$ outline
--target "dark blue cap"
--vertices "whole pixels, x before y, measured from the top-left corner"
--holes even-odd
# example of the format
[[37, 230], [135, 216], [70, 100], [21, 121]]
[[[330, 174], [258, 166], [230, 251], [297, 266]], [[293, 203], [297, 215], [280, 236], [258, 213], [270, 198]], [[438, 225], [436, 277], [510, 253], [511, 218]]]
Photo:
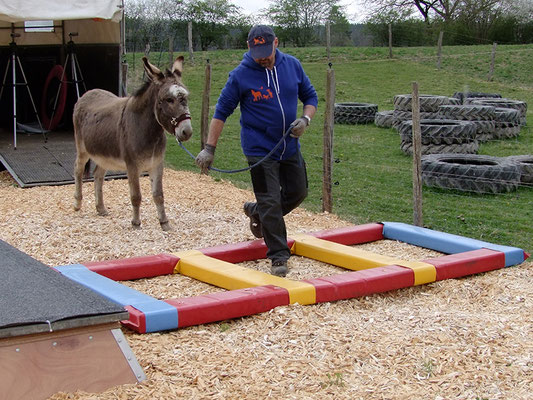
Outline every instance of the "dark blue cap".
[[250, 54], [253, 59], [259, 59], [268, 57], [272, 54], [273, 50], [273, 43], [276, 37], [273, 30], [269, 26], [263, 25], [255, 25], [250, 31], [248, 37], [249, 50]]

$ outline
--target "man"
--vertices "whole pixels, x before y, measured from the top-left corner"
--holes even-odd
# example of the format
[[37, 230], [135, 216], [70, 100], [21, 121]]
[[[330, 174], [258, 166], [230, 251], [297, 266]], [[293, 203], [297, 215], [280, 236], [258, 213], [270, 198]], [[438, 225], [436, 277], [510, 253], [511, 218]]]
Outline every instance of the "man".
[[[257, 238], [263, 237], [268, 248], [267, 256], [272, 262], [271, 273], [281, 277], [287, 274], [290, 251], [288, 247], [284, 215], [298, 207], [307, 195], [307, 177], [305, 163], [300, 151], [299, 138], [309, 125], [316, 111], [318, 101], [316, 92], [297, 59], [280, 51], [278, 47], [278, 39], [270, 27], [258, 24], [250, 30], [247, 41], [249, 51], [245, 53], [240, 65], [230, 72], [228, 80], [219, 97], [211, 123], [205, 147], [196, 158], [197, 164], [206, 174], [214, 159], [215, 149], [226, 120], [240, 103], [241, 117], [241, 146], [250, 166], [265, 158], [282, 139], [286, 131], [290, 128], [290, 134], [270, 157], [250, 171], [256, 202], [245, 202], [243, 211], [250, 219], [250, 229]], [[298, 99], [303, 103], [303, 114], [297, 119]]]

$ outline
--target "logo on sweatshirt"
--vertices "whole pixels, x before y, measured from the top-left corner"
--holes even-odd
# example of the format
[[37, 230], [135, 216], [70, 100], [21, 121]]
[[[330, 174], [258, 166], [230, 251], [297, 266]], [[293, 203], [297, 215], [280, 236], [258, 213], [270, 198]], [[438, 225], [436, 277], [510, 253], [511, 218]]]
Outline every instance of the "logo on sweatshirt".
[[273, 93], [268, 87], [265, 91], [263, 87], [260, 87], [258, 91], [251, 89], [251, 92], [253, 97], [253, 101], [256, 102], [263, 100], [267, 100], [273, 98]]

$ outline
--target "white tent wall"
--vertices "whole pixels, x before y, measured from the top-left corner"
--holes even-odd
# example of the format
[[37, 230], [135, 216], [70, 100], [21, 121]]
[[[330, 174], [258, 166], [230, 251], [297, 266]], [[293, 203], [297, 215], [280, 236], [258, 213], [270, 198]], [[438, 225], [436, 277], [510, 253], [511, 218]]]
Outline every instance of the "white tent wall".
[[18, 45], [61, 45], [65, 43], [69, 40], [68, 34], [72, 32], [76, 32], [80, 35], [74, 39], [77, 44], [120, 44], [120, 24], [110, 20], [90, 19], [78, 20], [53, 21], [54, 32], [25, 32], [24, 26], [24, 22], [18, 22], [13, 24], [4, 21], [0, 21], [0, 45], [8, 45], [11, 41], [11, 35], [12, 31], [21, 35], [15, 39]]
[[[16, 44], [16, 51], [22, 65], [38, 114], [42, 113], [43, 103], [50, 104], [50, 100], [55, 98], [60, 81], [56, 78], [55, 87], [48, 85], [48, 91], [44, 90], [51, 70], [57, 65], [65, 66], [68, 54], [69, 33], [77, 33], [72, 38], [79, 66], [87, 89], [101, 88], [120, 95], [121, 67], [123, 46], [121, 33], [123, 0], [72, 0], [67, 2], [60, 0], [0, 0], [0, 79], [6, 79], [0, 103], [0, 128], [13, 134], [13, 121], [12, 64], [8, 66], [12, 53], [12, 39]], [[17, 112], [17, 122], [28, 123], [37, 120], [26, 87], [17, 85], [16, 92]], [[71, 126], [72, 108], [77, 99], [76, 92], [71, 74], [71, 57], [66, 67], [68, 93], [62, 126], [67, 129]], [[27, 32], [23, 21], [53, 21], [53, 32]], [[17, 84], [23, 83], [23, 78], [17, 65]]]

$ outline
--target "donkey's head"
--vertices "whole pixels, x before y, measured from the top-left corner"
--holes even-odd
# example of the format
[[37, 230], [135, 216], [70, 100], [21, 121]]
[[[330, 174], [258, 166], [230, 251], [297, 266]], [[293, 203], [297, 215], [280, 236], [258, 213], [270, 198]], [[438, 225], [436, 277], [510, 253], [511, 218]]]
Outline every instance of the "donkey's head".
[[174, 134], [179, 141], [186, 141], [191, 137], [192, 133], [191, 119], [188, 104], [188, 97], [189, 93], [181, 81], [184, 57], [180, 55], [175, 61], [171, 70], [167, 70], [166, 74], [161, 71], [155, 66], [149, 62], [147, 58], [143, 56], [144, 67], [148, 78], [158, 87], [154, 110], [156, 118], [160, 125], [168, 132]]

